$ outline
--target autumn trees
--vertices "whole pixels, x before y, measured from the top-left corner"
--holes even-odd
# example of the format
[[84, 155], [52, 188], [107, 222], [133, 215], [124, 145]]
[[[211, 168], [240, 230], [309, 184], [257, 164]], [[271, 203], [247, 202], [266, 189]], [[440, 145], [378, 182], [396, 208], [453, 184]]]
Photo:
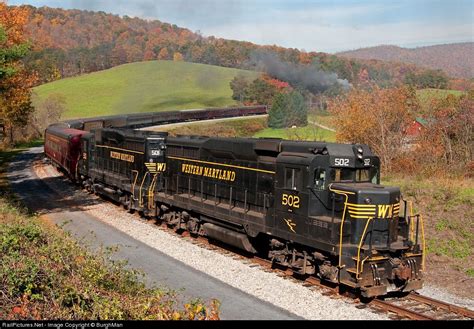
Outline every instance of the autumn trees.
[[449, 95], [444, 99], [434, 101], [429, 112], [424, 113], [425, 124], [414, 144], [409, 144], [406, 135], [410, 122], [421, 112], [414, 89], [405, 86], [395, 88], [382, 89], [375, 87], [366, 90], [354, 89], [345, 96], [341, 96], [329, 102], [329, 110], [334, 116], [334, 123], [336, 127], [338, 141], [363, 143], [368, 144], [381, 159], [383, 167], [386, 171], [409, 173], [421, 173], [425, 175], [444, 175], [459, 174], [474, 177], [474, 90], [460, 96]]
[[449, 95], [444, 99], [434, 102], [431, 113], [427, 119], [427, 124], [420, 138], [419, 146], [416, 151], [420, 163], [428, 174], [441, 170], [447, 172], [452, 172], [461, 171], [467, 176], [474, 177], [474, 90], [470, 90], [467, 94], [460, 96]]
[[371, 90], [354, 89], [349, 93], [329, 102], [329, 111], [333, 114], [337, 132], [336, 138], [340, 141], [363, 143], [368, 144], [381, 159], [384, 168], [390, 170], [394, 159], [400, 156], [403, 152], [405, 141], [406, 129], [418, 106], [416, 95], [412, 89], [405, 87], [401, 87], [390, 89], [384, 89], [374, 86]]
[[275, 95], [281, 92], [288, 92], [292, 90], [291, 86], [286, 82], [275, 79], [263, 73], [261, 76], [251, 81], [250, 81], [243, 76], [236, 76], [230, 83], [230, 87], [233, 92], [232, 98], [242, 103], [249, 105], [255, 104], [266, 105], [271, 105]]
[[33, 110], [31, 103], [31, 93], [30, 88], [34, 85], [36, 77], [26, 71], [20, 59], [25, 56], [29, 47], [24, 35], [23, 30], [24, 25], [27, 21], [28, 13], [26, 8], [12, 7], [7, 7], [6, 3], [0, 1], [0, 114], [10, 142], [14, 142], [14, 130], [27, 124], [30, 115]]
[[404, 81], [407, 84], [414, 86], [418, 88], [429, 88], [446, 89], [448, 85], [448, 78], [445, 73], [440, 70], [427, 70], [419, 73], [415, 73], [411, 72], [406, 75]]
[[307, 125], [307, 117], [308, 111], [305, 100], [302, 94], [294, 89], [286, 82], [275, 79], [263, 73], [261, 76], [250, 82], [244, 76], [237, 76], [230, 82], [230, 86], [233, 92], [232, 98], [244, 104], [262, 104], [270, 106], [268, 121], [268, 126], [272, 128], [283, 128], [295, 126], [303, 126]]
[[34, 69], [38, 72], [41, 84], [62, 77], [68, 77], [110, 68], [114, 66], [136, 61], [149, 60], [176, 60], [253, 70], [258, 69], [251, 59], [253, 54], [261, 51], [275, 54], [282, 62], [307, 65], [325, 72], [337, 74], [339, 79], [344, 79], [353, 85], [370, 81], [382, 86], [387, 86], [402, 82], [408, 73], [421, 74], [424, 70], [411, 65], [370, 60], [356, 60], [319, 52], [307, 52], [296, 49], [273, 46], [260, 46], [253, 43], [205, 36], [185, 28], [155, 20], [145, 20], [90, 11], [55, 9], [46, 7], [36, 8], [28, 6], [29, 15], [26, 27], [27, 34], [35, 46], [25, 62], [28, 68]]

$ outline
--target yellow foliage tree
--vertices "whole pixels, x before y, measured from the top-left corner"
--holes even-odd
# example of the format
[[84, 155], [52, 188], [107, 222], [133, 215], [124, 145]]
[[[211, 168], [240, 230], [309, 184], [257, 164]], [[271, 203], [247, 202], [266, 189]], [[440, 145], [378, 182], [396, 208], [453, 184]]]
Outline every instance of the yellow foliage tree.
[[179, 52], [175, 52], [173, 56], [173, 61], [183, 61], [183, 55]]
[[403, 152], [406, 141], [406, 130], [414, 114], [419, 107], [414, 91], [406, 87], [382, 89], [375, 86], [370, 90], [354, 89], [346, 95], [329, 102], [329, 110], [334, 116], [334, 122], [337, 131], [336, 135], [337, 141], [369, 144], [371, 148], [381, 159], [384, 169], [390, 170], [393, 159], [399, 156]]
[[1, 55], [0, 62], [0, 116], [3, 121], [5, 129], [9, 136], [10, 142], [14, 142], [14, 128], [25, 126], [33, 109], [31, 105], [31, 88], [34, 84], [36, 80], [36, 76], [25, 71], [21, 59], [26, 53], [28, 49], [23, 29], [28, 17], [28, 9], [25, 7], [8, 7], [5, 2], [0, 2], [0, 50]]
[[168, 60], [169, 58], [169, 53], [166, 47], [164, 48], [162, 48], [158, 54], [158, 60]]

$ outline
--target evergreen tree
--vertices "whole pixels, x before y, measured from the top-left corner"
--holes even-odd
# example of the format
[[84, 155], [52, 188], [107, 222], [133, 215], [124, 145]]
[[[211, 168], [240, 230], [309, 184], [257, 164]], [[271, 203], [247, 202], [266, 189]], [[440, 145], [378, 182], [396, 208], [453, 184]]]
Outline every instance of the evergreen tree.
[[29, 46], [25, 43], [21, 44], [16, 44], [12, 45], [8, 43], [7, 34], [4, 27], [3, 28], [0, 21], [0, 79], [2, 79], [11, 76], [17, 72], [17, 68], [14, 65], [16, 61], [20, 59], [26, 55]]
[[286, 123], [285, 114], [287, 106], [287, 102], [286, 95], [282, 93], [277, 93], [273, 99], [272, 105], [269, 111], [268, 124], [269, 128], [282, 128], [286, 127]]
[[290, 127], [294, 125], [299, 126], [303, 126], [307, 125], [307, 107], [303, 96], [298, 91], [293, 91], [289, 93], [277, 93], [273, 100], [272, 106], [269, 112], [268, 126], [272, 128], [281, 128]]
[[297, 91], [293, 91], [285, 96], [288, 98], [287, 104], [288, 104], [288, 117], [293, 122], [287, 122], [287, 127], [295, 125], [298, 126], [303, 126], [307, 125], [307, 113], [308, 111], [305, 102], [304, 98], [301, 93]]

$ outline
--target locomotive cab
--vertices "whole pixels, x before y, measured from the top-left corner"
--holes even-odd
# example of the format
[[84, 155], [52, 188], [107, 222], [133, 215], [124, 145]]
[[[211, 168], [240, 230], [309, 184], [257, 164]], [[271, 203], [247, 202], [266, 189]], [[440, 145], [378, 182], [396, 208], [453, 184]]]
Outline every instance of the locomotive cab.
[[[383, 295], [390, 291], [409, 291], [422, 287], [422, 254], [421, 239], [407, 236], [406, 218], [399, 218], [401, 198], [400, 188], [380, 185], [380, 160], [364, 145], [328, 144], [323, 147], [310, 148], [310, 153], [299, 149], [293, 149], [294, 152], [281, 152], [277, 158], [277, 178], [275, 184], [275, 227], [278, 235], [297, 243], [314, 246], [317, 252], [313, 252], [319, 268], [319, 276], [326, 280], [340, 283], [360, 290], [365, 297]], [[310, 251], [291, 252], [295, 260], [279, 260], [283, 263], [287, 263], [302, 273], [310, 274], [315, 270], [307, 261]], [[330, 253], [331, 257], [321, 257], [319, 250]], [[279, 257], [279, 251], [271, 251], [272, 257]], [[412, 232], [415, 223], [411, 222]]]
[[325, 169], [320, 167], [315, 169], [315, 187], [322, 189], [327, 185], [325, 191], [329, 197], [331, 218], [338, 217], [337, 226], [331, 229], [339, 231], [332, 235], [332, 241], [338, 245], [338, 255], [339, 281], [347, 285], [360, 288], [363, 295], [369, 297], [384, 294], [388, 291], [408, 291], [420, 288], [422, 284], [422, 268], [423, 264], [420, 241], [411, 241], [400, 228], [405, 222], [405, 218], [399, 219], [401, 196], [399, 187], [380, 186], [379, 159], [374, 156], [364, 156], [371, 151], [365, 149], [361, 146], [354, 145], [353, 149], [354, 153], [351, 157], [329, 156], [330, 167]]

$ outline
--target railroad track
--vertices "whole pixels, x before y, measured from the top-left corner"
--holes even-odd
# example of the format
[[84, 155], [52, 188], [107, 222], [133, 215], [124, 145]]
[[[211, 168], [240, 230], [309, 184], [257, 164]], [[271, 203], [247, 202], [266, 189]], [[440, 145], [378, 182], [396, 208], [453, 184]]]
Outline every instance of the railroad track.
[[401, 298], [396, 298], [388, 300], [378, 299], [374, 299], [370, 304], [375, 307], [397, 315], [398, 316], [415, 320], [470, 320], [474, 319], [474, 311], [454, 305], [413, 292]]
[[160, 228], [175, 235], [185, 238], [195, 244], [210, 250], [216, 251], [248, 263], [251, 267], [260, 266], [264, 270], [268, 272], [276, 272], [278, 276], [293, 280], [310, 289], [315, 289], [325, 296], [331, 296], [334, 298], [343, 298], [359, 305], [355, 306], [360, 309], [370, 307], [376, 311], [387, 314], [390, 318], [395, 319], [426, 320], [474, 320], [474, 311], [412, 292], [402, 297], [389, 297], [385, 299], [373, 299], [369, 301], [361, 301], [358, 296], [349, 290], [342, 291], [338, 286], [330, 285], [323, 283], [316, 277], [298, 277], [290, 268], [276, 267], [269, 260], [245, 253], [236, 248], [230, 247], [217, 241], [215, 242], [202, 237], [192, 238], [187, 232], [183, 235], [176, 232], [165, 225], [161, 225]]

